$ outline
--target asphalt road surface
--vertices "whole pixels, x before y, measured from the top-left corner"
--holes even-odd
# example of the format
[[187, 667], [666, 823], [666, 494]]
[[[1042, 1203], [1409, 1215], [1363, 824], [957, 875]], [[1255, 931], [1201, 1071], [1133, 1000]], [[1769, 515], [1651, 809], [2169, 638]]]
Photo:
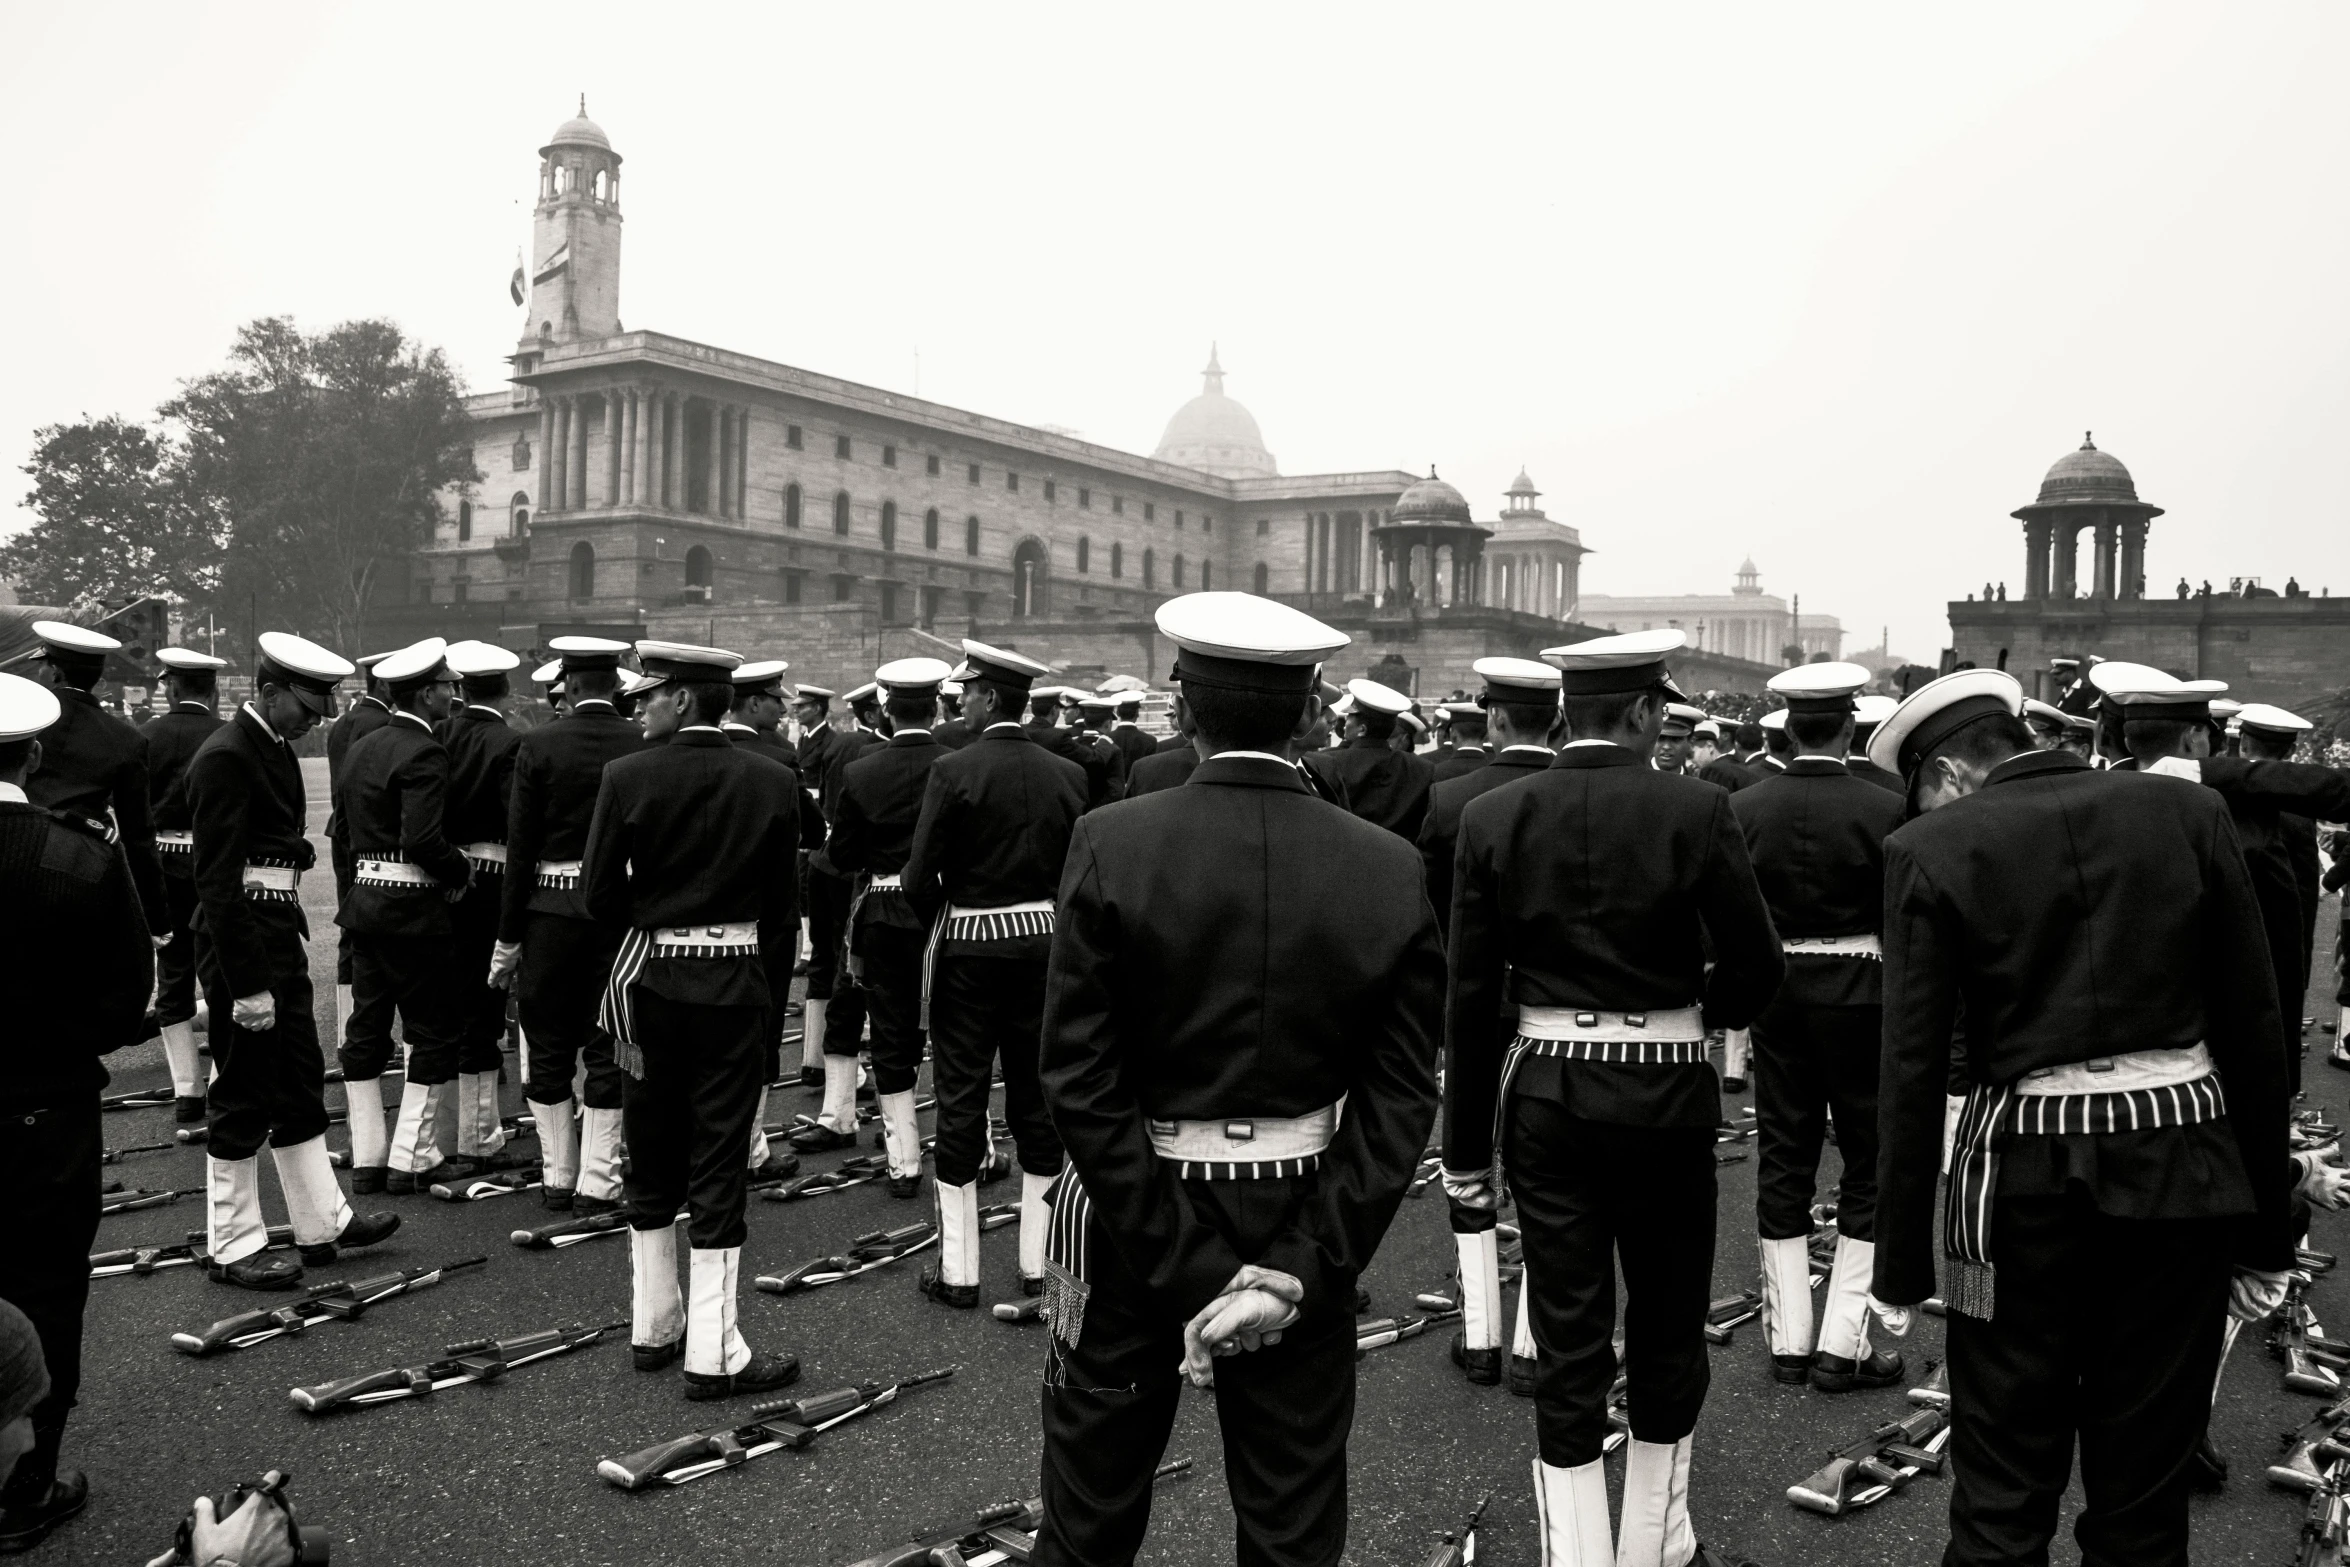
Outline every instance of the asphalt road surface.
[[[433, 1397], [316, 1419], [289, 1404], [289, 1387], [434, 1358], [450, 1340], [625, 1320], [630, 1290], [624, 1238], [536, 1254], [509, 1245], [508, 1231], [549, 1220], [530, 1194], [459, 1206], [421, 1198], [379, 1199], [407, 1220], [393, 1241], [329, 1270], [337, 1278], [486, 1255], [489, 1264], [349, 1322], [200, 1361], [173, 1351], [167, 1336], [267, 1300], [209, 1283], [191, 1269], [95, 1281], [88, 1315], [85, 1382], [65, 1458], [91, 1474], [92, 1506], [26, 1559], [34, 1563], [138, 1563], [165, 1549], [190, 1499], [274, 1466], [290, 1469], [300, 1517], [329, 1528], [341, 1564], [848, 1563], [915, 1530], [1036, 1489], [1042, 1329], [939, 1308], [915, 1293], [917, 1258], [832, 1288], [780, 1299], [751, 1290], [749, 1279], [833, 1250], [860, 1233], [928, 1217], [929, 1202], [894, 1202], [878, 1182], [809, 1202], [751, 1204], [740, 1321], [755, 1347], [797, 1351], [805, 1390], [955, 1364], [960, 1374], [793, 1452], [778, 1452], [678, 1490], [626, 1495], [596, 1478], [596, 1460], [721, 1421], [734, 1405], [688, 1405], [675, 1376], [632, 1373], [620, 1333], [602, 1345]], [[1783, 1496], [1837, 1444], [1909, 1409], [1901, 1389], [1831, 1397], [1773, 1383], [1759, 1323], [1713, 1351], [1714, 1382], [1696, 1440], [1691, 1506], [1700, 1540], [1773, 1567], [1936, 1562], [1944, 1535], [1948, 1482], [1926, 1479], [1865, 1512], [1834, 1520], [1796, 1511]], [[1463, 1381], [1446, 1358], [1447, 1330], [1377, 1351], [1360, 1362], [1348, 1562], [1413, 1567], [1486, 1489], [1496, 1493], [1479, 1542], [1481, 1564], [1534, 1563], [1539, 1556], [1527, 1470], [1534, 1442], [1531, 1404]], [[2318, 1401], [2281, 1390], [2277, 1365], [2248, 1339], [2229, 1364], [2213, 1427], [2237, 1471], [2224, 1493], [2194, 1502], [2198, 1562], [2288, 1561], [2301, 1505], [2259, 1479], [2281, 1432], [2305, 1420]], [[1143, 1561], [1173, 1565], [1229, 1562], [1232, 1529], [1210, 1394], [1188, 1394], [1168, 1453], [1196, 1460], [1191, 1478], [1161, 1486]], [[1406, 1203], [1367, 1280], [1378, 1313], [1408, 1311], [1414, 1292], [1445, 1287], [1453, 1258], [1440, 1192]], [[1721, 1167], [1716, 1294], [1748, 1288], [1755, 1279], [1752, 1160]], [[173, 1242], [203, 1222], [199, 1201], [102, 1220], [101, 1247]], [[202, 1153], [178, 1149], [131, 1158], [111, 1172], [146, 1188], [201, 1186]], [[2350, 1115], [2350, 1077], [2323, 1066], [2327, 1036], [2310, 1031], [2309, 1100]], [[317, 975], [331, 976], [330, 879], [322, 867], [305, 878]], [[1012, 1230], [986, 1237], [983, 1301], [1016, 1293]], [[110, 1147], [168, 1138], [168, 1110], [108, 1115]], [[168, 1082], [157, 1045], [113, 1058], [117, 1089]], [[1940, 1323], [1925, 1319], [1904, 1348], [1916, 1373], [1940, 1353]], [[2314, 1293], [2319, 1314], [2350, 1328], [2343, 1286], [2328, 1279]], [[775, 1094], [771, 1121], [816, 1105], [794, 1089]], [[2350, 1236], [2328, 1215], [2312, 1243], [2339, 1250]], [[323, 764], [310, 762], [314, 830], [323, 818]], [[2303, 1011], [2331, 1020], [2330, 980]], [[263, 1159], [265, 1205], [280, 1217], [274, 1174]], [[2321, 919], [2321, 969], [2335, 923], [2331, 899]], [[2079, 1559], [2064, 1535], [2056, 1559]]]

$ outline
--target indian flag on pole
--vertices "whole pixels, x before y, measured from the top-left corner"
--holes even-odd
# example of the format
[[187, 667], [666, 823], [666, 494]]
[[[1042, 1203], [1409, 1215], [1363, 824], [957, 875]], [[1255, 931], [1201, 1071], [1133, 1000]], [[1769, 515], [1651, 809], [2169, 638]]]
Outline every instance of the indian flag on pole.
[[534, 285], [543, 283], [565, 269], [568, 264], [568, 242], [561, 245], [540, 264], [532, 274], [531, 280]]
[[526, 273], [521, 251], [518, 246], [517, 255], [517, 264], [510, 280], [510, 294], [513, 304], [518, 308], [525, 304], [526, 296]]

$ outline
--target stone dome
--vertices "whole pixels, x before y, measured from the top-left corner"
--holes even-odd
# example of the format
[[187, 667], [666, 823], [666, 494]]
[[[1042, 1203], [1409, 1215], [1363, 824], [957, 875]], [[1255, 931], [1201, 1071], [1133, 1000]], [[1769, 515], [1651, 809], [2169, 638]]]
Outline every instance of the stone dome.
[[1437, 477], [1433, 467], [1428, 478], [1415, 482], [1402, 493], [1392, 510], [1393, 524], [1402, 525], [1408, 523], [1467, 524], [1472, 521], [1471, 509], [1464, 496], [1453, 486]]
[[1266, 449], [1256, 420], [1243, 405], [1223, 394], [1223, 374], [1213, 345], [1201, 393], [1182, 406], [1170, 420], [1153, 455], [1158, 459], [1228, 478], [1272, 477], [1279, 473], [1273, 455]]
[[584, 99], [582, 94], [579, 114], [556, 128], [542, 152], [560, 146], [586, 146], [609, 153], [613, 150], [606, 134], [595, 122], [586, 117]]
[[2138, 498], [2130, 472], [2118, 459], [2096, 448], [2086, 433], [2081, 448], [2062, 457], [2049, 469], [2040, 488], [2036, 505], [2079, 503], [2136, 503]]

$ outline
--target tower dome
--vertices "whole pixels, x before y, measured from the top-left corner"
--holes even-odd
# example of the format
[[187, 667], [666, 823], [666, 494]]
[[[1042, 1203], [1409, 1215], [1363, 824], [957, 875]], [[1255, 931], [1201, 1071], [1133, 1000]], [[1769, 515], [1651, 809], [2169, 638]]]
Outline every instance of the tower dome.
[[601, 127], [586, 116], [583, 93], [578, 114], [557, 127], [542, 150], [542, 154], [557, 147], [587, 147], [597, 149], [611, 156], [615, 164], [621, 161]]
[[1399, 497], [1391, 513], [1394, 524], [1401, 525], [1409, 522], [1464, 523], [1473, 521], [1470, 507], [1465, 498], [1455, 487], [1439, 478], [1432, 466], [1429, 476], [1412, 484]]
[[1265, 447], [1256, 421], [1245, 407], [1223, 393], [1223, 373], [1214, 344], [1203, 377], [1203, 391], [1178, 409], [1167, 425], [1154, 455], [1158, 459], [1228, 478], [1272, 477], [1279, 473], [1274, 458]]
[[2131, 474], [2119, 460], [2095, 447], [2091, 435], [2085, 432], [2083, 446], [2059, 459], [2046, 473], [2037, 498], [2037, 505], [2076, 503], [2135, 503], [2138, 499]]

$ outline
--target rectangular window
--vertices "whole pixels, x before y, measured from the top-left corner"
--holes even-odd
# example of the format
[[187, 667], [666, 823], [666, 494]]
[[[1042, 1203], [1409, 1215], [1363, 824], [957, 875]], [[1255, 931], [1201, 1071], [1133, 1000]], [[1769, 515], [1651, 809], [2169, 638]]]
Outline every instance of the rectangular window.
[[468, 602], [469, 584], [469, 579], [460, 576], [452, 581], [452, 603], [463, 604]]
[[894, 468], [896, 464], [896, 453], [894, 445], [884, 444], [882, 451], [882, 462], [884, 466]]
[[1212, 533], [1213, 527], [1213, 517], [1203, 515], [1202, 522], [1202, 533]]
[[1090, 509], [1090, 489], [1081, 486], [1078, 492], [1078, 504], [1081, 508]]
[[[1155, 520], [1155, 504], [1145, 501], [1144, 506], [1144, 521], [1149, 522]], [[1178, 513], [1178, 526], [1180, 526], [1180, 513]]]
[[1124, 511], [1123, 500], [1122, 496], [1113, 495], [1112, 513], [1122, 515]]
[[891, 624], [897, 620], [897, 587], [893, 584], [883, 583], [880, 588], [880, 619], [883, 624]]
[[1174, 514], [1174, 526], [1179, 532], [1185, 527], [1185, 513], [1179, 509]]
[[1049, 479], [1043, 482], [1043, 497], [1049, 503], [1055, 502], [1057, 495], [1057, 483], [1053, 480]]
[[969, 618], [975, 621], [981, 617], [986, 594], [979, 592], [966, 592], [964, 596], [966, 604], [966, 613]]
[[837, 574], [832, 578], [833, 590], [833, 601], [838, 603], [851, 601], [854, 594], [855, 578], [847, 574]]
[[923, 630], [934, 630], [944, 590], [933, 587], [925, 587], [920, 590], [921, 612], [920, 623]]
[[980, 465], [976, 463], [968, 464], [967, 473], [967, 480], [970, 485], [977, 486], [981, 481], [981, 472]]
[[801, 426], [795, 424], [786, 426], [786, 444], [789, 449], [798, 450], [803, 449], [803, 435]]
[[1256, 522], [1256, 535], [1260, 537], [1269, 536], [1269, 520], [1260, 518]]
[[851, 438], [845, 434], [836, 436], [835, 451], [837, 459], [849, 459], [852, 455]]
[[1019, 488], [1019, 476], [1017, 472], [1007, 471], [1007, 491], [1017, 492]]
[[941, 460], [939, 456], [933, 454], [926, 457], [926, 471], [929, 476], [938, 476], [941, 472]]
[[787, 604], [799, 604], [802, 600], [804, 572], [786, 570], [783, 574], [783, 601]]

